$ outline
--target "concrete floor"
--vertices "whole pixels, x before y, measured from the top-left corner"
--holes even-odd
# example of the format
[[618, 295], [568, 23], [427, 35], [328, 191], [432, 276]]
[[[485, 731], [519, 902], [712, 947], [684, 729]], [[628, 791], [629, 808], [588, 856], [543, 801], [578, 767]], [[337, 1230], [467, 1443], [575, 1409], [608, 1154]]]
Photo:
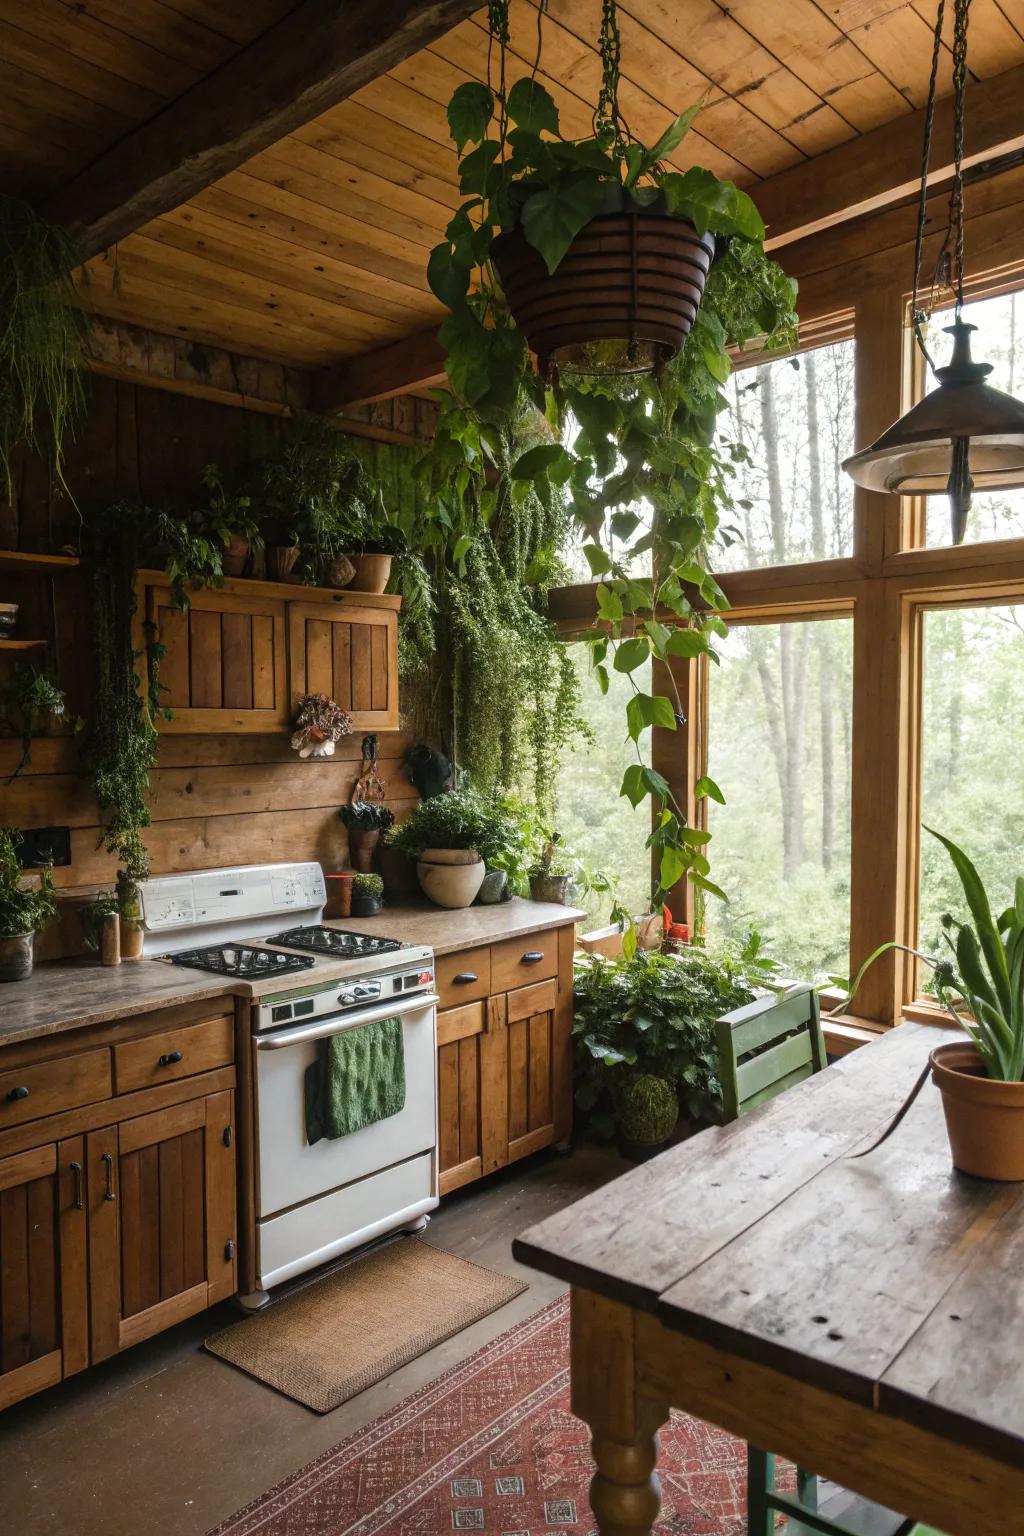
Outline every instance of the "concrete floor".
[[566, 1158], [547, 1152], [445, 1199], [425, 1238], [450, 1252], [530, 1280], [527, 1292], [326, 1416], [319, 1416], [201, 1350], [202, 1338], [236, 1317], [232, 1306], [217, 1307], [0, 1415], [0, 1531], [39, 1536], [198, 1536], [558, 1295], [562, 1285], [514, 1263], [511, 1241], [518, 1232], [621, 1173], [626, 1165], [611, 1151], [585, 1146]]

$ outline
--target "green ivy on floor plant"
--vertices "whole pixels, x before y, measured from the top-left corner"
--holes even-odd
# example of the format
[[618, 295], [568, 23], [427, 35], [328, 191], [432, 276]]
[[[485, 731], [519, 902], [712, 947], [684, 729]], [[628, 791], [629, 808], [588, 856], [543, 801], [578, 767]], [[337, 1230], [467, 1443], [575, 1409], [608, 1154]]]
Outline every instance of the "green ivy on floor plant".
[[[449, 125], [460, 154], [462, 202], [428, 264], [430, 286], [450, 311], [440, 330], [454, 400], [445, 409], [425, 468], [431, 486], [446, 495], [448, 544], [455, 556], [487, 516], [507, 427], [532, 404], [550, 432], [501, 470], [514, 495], [564, 502], [572, 525], [586, 536], [585, 554], [596, 578], [597, 615], [587, 638], [598, 682], [607, 689], [609, 666], [631, 677], [648, 661], [711, 655], [727, 600], [710, 574], [709, 547], [733, 506], [731, 483], [745, 448], [716, 442], [716, 419], [727, 404], [721, 389], [732, 371], [727, 348], [759, 338], [766, 349], [795, 341], [795, 286], [764, 253], [764, 227], [749, 197], [701, 168], [666, 170], [665, 158], [679, 147], [699, 108], [684, 111], [649, 150], [632, 137], [617, 102], [618, 42], [614, 0], [604, 0], [601, 40], [603, 83], [591, 138], [569, 141], [561, 135], [557, 106], [533, 75], [507, 85], [508, 2], [491, 0], [488, 19], [500, 62], [498, 88], [472, 81], [459, 86], [449, 104]], [[518, 225], [553, 272], [579, 229], [600, 212], [655, 206], [721, 238], [701, 306], [683, 352], [654, 375], [599, 373], [539, 379], [530, 365], [526, 344], [503, 300], [490, 256], [495, 235]], [[647, 693], [634, 684], [625, 724], [638, 752], [620, 790], [635, 807], [652, 800], [657, 814], [650, 842], [656, 853], [655, 903], [685, 875], [702, 891], [723, 895], [708, 877], [707, 832], [690, 827], [665, 778], [642, 761], [638, 740], [651, 725], [675, 730], [682, 720], [681, 703], [666, 667], [672, 694]], [[721, 796], [711, 780], [698, 783], [697, 796]], [[638, 557], [651, 574], [636, 575]]]

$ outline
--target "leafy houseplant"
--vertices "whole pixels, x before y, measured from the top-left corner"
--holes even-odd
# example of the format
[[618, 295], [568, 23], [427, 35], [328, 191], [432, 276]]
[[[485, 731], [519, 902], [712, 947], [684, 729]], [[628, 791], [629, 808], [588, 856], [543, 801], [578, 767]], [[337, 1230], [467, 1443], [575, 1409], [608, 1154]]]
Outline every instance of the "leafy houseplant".
[[479, 846], [488, 838], [491, 812], [486, 799], [470, 786], [440, 794], [422, 802], [388, 840], [417, 862], [417, 873], [423, 893], [438, 905], [456, 908], [470, 905], [478, 893], [486, 870]]
[[625, 1092], [637, 1075], [648, 1074], [671, 1083], [688, 1115], [695, 1120], [713, 1118], [721, 1096], [713, 1032], [713, 1021], [729, 1010], [751, 1000], [754, 994], [742, 960], [696, 948], [681, 957], [640, 950], [630, 959], [585, 958], [575, 967], [575, 1096], [581, 1122], [601, 1139], [611, 1138], [617, 1127]]
[[23, 873], [16, 853], [21, 836], [15, 829], [0, 827], [0, 981], [15, 981], [27, 978], [32, 972], [34, 934], [57, 915], [56, 896], [50, 870], [41, 871], [38, 889], [30, 889], [23, 885]]
[[380, 876], [372, 873], [360, 873], [353, 876], [352, 885], [351, 912], [352, 916], [361, 917], [376, 915], [382, 908], [383, 882]]
[[374, 851], [382, 833], [388, 831], [394, 823], [393, 813], [384, 805], [369, 801], [355, 801], [340, 808], [338, 815], [348, 831], [350, 854], [354, 868], [365, 873], [371, 869]]
[[529, 876], [531, 897], [536, 901], [565, 904], [569, 901], [570, 890], [578, 869], [578, 859], [563, 845], [560, 833], [554, 832], [542, 838], [537, 859], [531, 868]]
[[21, 757], [11, 777], [16, 777], [30, 761], [32, 740], [46, 720], [58, 720], [64, 717], [66, 700], [64, 693], [45, 669], [33, 663], [19, 662], [14, 667], [9, 685], [0, 698], [0, 716], [4, 725], [20, 736], [22, 748]]
[[246, 486], [261, 526], [268, 552], [268, 573], [275, 579], [346, 585], [352, 578], [351, 569], [337, 573], [337, 580], [332, 582], [333, 567], [346, 555], [363, 521], [371, 492], [361, 464], [343, 435], [323, 417], [310, 413], [299, 418], [282, 438], [254, 461]]
[[246, 573], [253, 551], [261, 543], [259, 523], [252, 507], [252, 497], [229, 487], [217, 465], [211, 462], [203, 468], [202, 483], [209, 493], [206, 506], [192, 515], [197, 531], [219, 543], [224, 577], [240, 577]]
[[630, 1081], [623, 1093], [619, 1113], [620, 1146], [625, 1156], [636, 1161], [643, 1161], [654, 1155], [665, 1146], [675, 1130], [679, 1117], [679, 1105], [675, 1086], [666, 1079], [650, 1074], [641, 1074]]
[[925, 827], [947, 850], [958, 876], [971, 921], [961, 923], [948, 913], [942, 919], [943, 935], [953, 959], [937, 958], [891, 940], [869, 955], [850, 986], [841, 1008], [847, 1008], [868, 969], [884, 951], [900, 948], [933, 967], [938, 999], [954, 1021], [968, 1032], [969, 1042], [940, 1045], [930, 1055], [931, 1076], [941, 1092], [954, 1165], [961, 1170], [987, 1179], [1024, 1180], [1024, 876], [1016, 877], [1013, 903], [996, 916], [981, 877], [968, 855], [951, 838]]

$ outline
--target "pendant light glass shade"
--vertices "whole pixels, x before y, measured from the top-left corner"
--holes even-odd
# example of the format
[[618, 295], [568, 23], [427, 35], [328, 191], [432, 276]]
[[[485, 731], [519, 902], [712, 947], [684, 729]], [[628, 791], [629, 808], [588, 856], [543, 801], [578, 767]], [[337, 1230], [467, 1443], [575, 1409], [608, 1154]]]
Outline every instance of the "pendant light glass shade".
[[954, 543], [962, 541], [973, 491], [1024, 487], [1024, 403], [984, 382], [992, 365], [972, 361], [970, 346], [971, 325], [959, 319], [945, 331], [953, 337], [953, 354], [949, 364], [934, 371], [939, 386], [902, 416], [869, 447], [847, 459], [842, 466], [856, 484], [871, 490], [902, 494], [937, 494], [948, 492], [951, 501]]

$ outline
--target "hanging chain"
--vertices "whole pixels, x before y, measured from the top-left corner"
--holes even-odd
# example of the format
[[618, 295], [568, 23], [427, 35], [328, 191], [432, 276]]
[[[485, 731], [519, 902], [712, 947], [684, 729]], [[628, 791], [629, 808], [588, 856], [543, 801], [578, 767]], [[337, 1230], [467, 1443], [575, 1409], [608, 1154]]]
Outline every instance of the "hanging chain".
[[593, 119], [595, 137], [610, 130], [616, 143], [625, 135], [619, 108], [618, 95], [621, 53], [621, 36], [618, 25], [616, 0], [602, 0], [602, 14], [598, 45], [602, 68], [602, 83]]
[[936, 288], [953, 286], [955, 290], [955, 315], [959, 319], [963, 303], [964, 269], [964, 205], [962, 172], [967, 74], [967, 37], [970, 0], [953, 0], [954, 22], [953, 51], [953, 150], [954, 172], [948, 207], [947, 222], [932, 275], [927, 312], [920, 305], [921, 273], [926, 227], [929, 172], [939, 63], [941, 58], [945, 0], [938, 0], [925, 118], [918, 213], [915, 244], [913, 292], [911, 318], [915, 339], [930, 368], [935, 366], [924, 338], [924, 327], [934, 307]]

